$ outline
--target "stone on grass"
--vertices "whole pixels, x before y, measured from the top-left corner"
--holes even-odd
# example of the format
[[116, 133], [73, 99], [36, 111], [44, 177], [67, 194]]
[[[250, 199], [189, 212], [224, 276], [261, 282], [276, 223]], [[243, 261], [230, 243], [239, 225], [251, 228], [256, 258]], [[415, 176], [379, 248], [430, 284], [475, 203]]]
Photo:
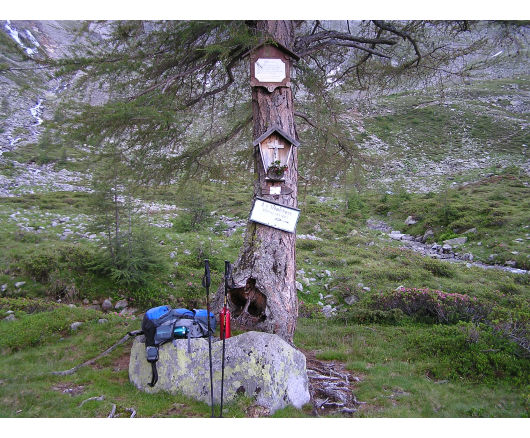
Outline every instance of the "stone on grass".
[[445, 244], [448, 244], [454, 246], [462, 245], [462, 244], [466, 243], [467, 239], [467, 237], [456, 237], [458, 238], [449, 239], [444, 241]]
[[74, 322], [70, 325], [70, 329], [73, 331], [77, 330], [83, 323], [81, 322]]
[[14, 314], [10, 314], [3, 319], [6, 321], [12, 321], [16, 320], [16, 318]]
[[434, 237], [434, 233], [433, 230], [429, 229], [424, 234], [422, 238], [422, 242], [426, 242], [428, 238]]
[[114, 307], [115, 307], [116, 310], [118, 310], [126, 308], [128, 305], [128, 304], [127, 300], [123, 299], [124, 300], [119, 300]]
[[[230, 403], [239, 394], [256, 398], [256, 404], [269, 409], [271, 413], [290, 405], [300, 408], [310, 400], [305, 356], [278, 336], [272, 334], [252, 331], [226, 339], [224, 390], [223, 403]], [[138, 389], [150, 393], [165, 391], [172, 393], [180, 393], [203, 402], [210, 404], [210, 384], [208, 342], [206, 338], [190, 339], [191, 353], [188, 353], [188, 340], [181, 339], [160, 346], [157, 367], [159, 379], [156, 385], [152, 388], [147, 385], [151, 380], [151, 364], [146, 361], [145, 340], [143, 336], [137, 336], [134, 341], [131, 351], [129, 370], [129, 379]], [[214, 393], [214, 405], [220, 406], [222, 345], [222, 341], [212, 342]]]
[[15, 287], [18, 288], [22, 287], [26, 282], [24, 281], [20, 281], [22, 282], [17, 282], [15, 283]]
[[106, 312], [112, 309], [112, 303], [110, 299], [105, 299], [102, 304], [101, 306], [102, 310]]
[[351, 306], [352, 305], [359, 300], [358, 299], [355, 295], [351, 295], [344, 298], [345, 303]]
[[108, 322], [108, 319], [100, 318], [102, 319], [98, 319], [98, 324], [104, 324]]
[[408, 226], [416, 224], [417, 222], [412, 216], [408, 216], [406, 220], [405, 221], [405, 225], [409, 225]]

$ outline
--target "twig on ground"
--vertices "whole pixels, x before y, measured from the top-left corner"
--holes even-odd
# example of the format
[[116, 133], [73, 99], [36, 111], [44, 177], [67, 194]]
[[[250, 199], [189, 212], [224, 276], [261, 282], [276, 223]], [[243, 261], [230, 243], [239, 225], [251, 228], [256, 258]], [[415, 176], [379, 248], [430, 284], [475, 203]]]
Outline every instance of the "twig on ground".
[[101, 401], [105, 400], [104, 399], [104, 397], [102, 394], [101, 396], [91, 397], [85, 400], [83, 400], [79, 406], [80, 407], [82, 407], [86, 402], [94, 400]]
[[134, 408], [125, 408], [125, 410], [131, 412], [131, 414], [130, 418], [134, 418], [136, 416], [136, 412]]
[[107, 418], [114, 418], [114, 417], [116, 410], [116, 405], [114, 404], [112, 404], [112, 408], [110, 413]]

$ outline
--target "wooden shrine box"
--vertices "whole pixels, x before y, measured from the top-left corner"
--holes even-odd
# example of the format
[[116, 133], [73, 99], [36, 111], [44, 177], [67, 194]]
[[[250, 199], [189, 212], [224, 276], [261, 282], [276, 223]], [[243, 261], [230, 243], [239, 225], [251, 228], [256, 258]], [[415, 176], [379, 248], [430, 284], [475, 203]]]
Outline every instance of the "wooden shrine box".
[[271, 93], [276, 87], [290, 87], [292, 61], [300, 59], [298, 55], [279, 43], [273, 42], [271, 43], [263, 43], [251, 50], [250, 57], [250, 62], [251, 76], [250, 83], [252, 87], [260, 86], [264, 87]]
[[[280, 161], [280, 165], [288, 167], [286, 171], [288, 173], [292, 160], [292, 147], [298, 147], [300, 143], [280, 128], [274, 125], [258, 138], [254, 140], [253, 145], [259, 147], [261, 157], [264, 169], [267, 174], [272, 163], [276, 161]], [[284, 181], [284, 178], [279, 178], [268, 175], [266, 180], [271, 181]]]

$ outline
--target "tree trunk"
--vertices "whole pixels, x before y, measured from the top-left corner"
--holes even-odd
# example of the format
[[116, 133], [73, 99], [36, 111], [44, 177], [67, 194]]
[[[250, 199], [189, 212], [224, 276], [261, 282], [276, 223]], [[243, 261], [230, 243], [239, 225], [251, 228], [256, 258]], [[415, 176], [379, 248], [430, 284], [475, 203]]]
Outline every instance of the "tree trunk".
[[[245, 242], [237, 260], [233, 265], [233, 276], [235, 287], [228, 292], [228, 302], [235, 327], [264, 331], [277, 334], [292, 344], [298, 313], [297, 291], [295, 284], [296, 269], [295, 260], [295, 234], [290, 233], [249, 221], [245, 235]], [[263, 87], [253, 87], [252, 94], [253, 126], [253, 137], [257, 138], [273, 125], [278, 126], [293, 138], [297, 138], [294, 120], [293, 98], [291, 89], [286, 87], [278, 87], [271, 94]], [[292, 155], [288, 170], [285, 175], [284, 188], [281, 195], [268, 195], [263, 190], [269, 183], [265, 182], [266, 173], [260, 156], [259, 147], [254, 148], [254, 163], [256, 177], [254, 187], [254, 198], [259, 197], [290, 207], [297, 207], [297, 195], [298, 167], [296, 146], [292, 146]], [[289, 21], [260, 21], [257, 26], [258, 30], [289, 48], [293, 47], [294, 35], [293, 23]], [[222, 308], [224, 297], [224, 282], [218, 289], [212, 308], [217, 312]]]

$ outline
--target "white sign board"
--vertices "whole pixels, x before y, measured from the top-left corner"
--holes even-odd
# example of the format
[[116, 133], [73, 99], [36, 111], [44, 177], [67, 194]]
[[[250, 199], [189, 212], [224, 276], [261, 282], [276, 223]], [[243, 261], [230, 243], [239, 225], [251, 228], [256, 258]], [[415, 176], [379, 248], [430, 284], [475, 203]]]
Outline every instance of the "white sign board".
[[282, 230], [287, 232], [294, 233], [296, 229], [296, 225], [299, 217], [300, 211], [299, 209], [288, 207], [258, 198], [256, 198], [250, 217], [250, 220], [256, 222]]
[[255, 63], [254, 74], [256, 79], [261, 82], [269, 83], [282, 82], [286, 77], [286, 65], [284, 61], [280, 59], [259, 58]]

